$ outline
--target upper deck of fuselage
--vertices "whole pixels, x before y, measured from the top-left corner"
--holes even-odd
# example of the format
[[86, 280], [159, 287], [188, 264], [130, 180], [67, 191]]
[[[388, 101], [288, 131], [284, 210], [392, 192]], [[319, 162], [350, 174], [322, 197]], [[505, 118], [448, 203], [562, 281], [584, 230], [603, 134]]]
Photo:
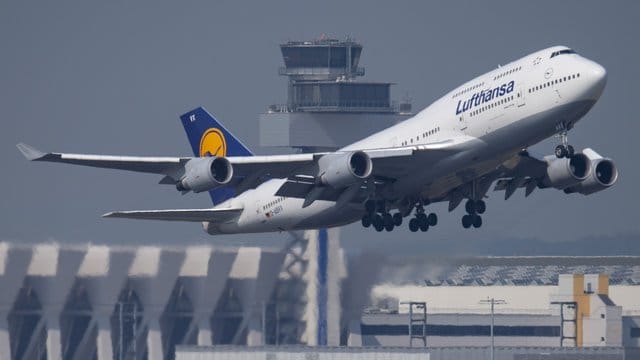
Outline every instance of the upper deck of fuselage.
[[549, 61], [559, 55], [570, 54], [577, 54], [572, 49], [566, 46], [553, 46], [548, 48], [541, 50], [535, 52], [505, 64], [501, 65], [495, 69], [480, 75], [455, 88], [438, 100], [452, 99], [457, 98], [466, 94], [473, 94], [474, 90], [480, 91], [498, 82], [515, 77], [510, 75], [529, 70], [534, 66], [540, 65]]
[[[517, 87], [542, 80], [546, 69], [553, 63], [553, 66], [561, 66], [565, 67], [574, 65], [565, 63], [567, 59], [582, 59], [585, 63], [596, 64], [589, 60], [581, 57], [570, 48], [566, 46], [553, 46], [532, 53], [491, 70], [468, 81], [441, 97], [419, 112], [415, 116], [379, 133], [374, 134], [342, 149], [347, 150], [358, 148], [367, 148], [376, 144], [387, 143], [381, 133], [392, 129], [400, 131], [404, 128], [411, 128], [415, 122], [430, 122], [437, 121], [444, 116], [456, 116], [458, 102], [472, 101], [473, 96], [482, 96], [481, 92], [490, 92], [494, 95], [487, 97], [496, 98], [495, 93], [499, 96], [508, 95]], [[506, 91], [502, 91], [503, 87]]]

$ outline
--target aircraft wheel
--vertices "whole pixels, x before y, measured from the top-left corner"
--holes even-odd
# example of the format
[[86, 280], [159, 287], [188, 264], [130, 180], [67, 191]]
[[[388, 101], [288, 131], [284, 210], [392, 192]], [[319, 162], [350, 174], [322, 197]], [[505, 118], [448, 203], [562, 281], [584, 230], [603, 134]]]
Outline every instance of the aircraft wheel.
[[462, 218], [462, 224], [465, 229], [469, 229], [472, 224], [472, 216], [470, 215], [464, 215]]
[[478, 200], [475, 205], [477, 214], [483, 214], [486, 210], [486, 203], [482, 200]]
[[437, 225], [438, 221], [437, 215], [434, 213], [430, 213], [427, 218], [428, 222], [428, 223], [430, 226], [434, 226]]
[[428, 218], [426, 214], [422, 213], [417, 216], [418, 221], [419, 225], [421, 231], [424, 232], [428, 231], [429, 225], [429, 223]]
[[557, 145], [555, 149], [555, 156], [558, 158], [562, 158], [567, 157], [568, 153], [567, 147], [566, 149], [564, 145]]
[[402, 222], [403, 219], [401, 214], [398, 212], [393, 215], [393, 222], [395, 226], [401, 226]]
[[384, 224], [386, 226], [390, 224], [393, 225], [394, 221], [392, 215], [388, 213], [385, 213], [382, 215]]
[[392, 221], [391, 223], [385, 224], [385, 226], [384, 227], [387, 232], [391, 232], [394, 228], [394, 225]]
[[409, 228], [411, 232], [417, 232], [420, 226], [418, 220], [415, 218], [411, 218], [409, 222]]
[[382, 231], [382, 230], [384, 227], [384, 222], [382, 216], [378, 214], [375, 214], [372, 219], [372, 223], [374, 227], [377, 231]]
[[424, 224], [428, 225], [428, 220], [427, 215], [423, 213], [420, 213], [416, 215], [416, 218], [420, 227], [424, 226]]
[[474, 228], [480, 228], [482, 225], [482, 220], [481, 216], [477, 215], [473, 217], [473, 224]]
[[473, 200], [469, 199], [466, 203], [465, 205], [465, 209], [468, 214], [475, 214], [476, 212], [476, 202]]
[[567, 145], [566, 147], [567, 153], [567, 157], [570, 158], [574, 156], [575, 152], [574, 147], [570, 145]]
[[364, 214], [361, 220], [362, 226], [366, 228], [370, 227], [372, 223], [372, 221], [371, 216], [367, 213], [368, 214]]

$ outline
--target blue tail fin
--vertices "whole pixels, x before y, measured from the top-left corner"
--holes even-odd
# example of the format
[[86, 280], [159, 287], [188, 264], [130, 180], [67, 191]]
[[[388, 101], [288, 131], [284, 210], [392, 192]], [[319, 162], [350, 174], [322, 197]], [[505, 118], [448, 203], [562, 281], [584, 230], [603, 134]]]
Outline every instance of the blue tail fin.
[[[195, 157], [212, 156], [253, 156], [252, 152], [234, 136], [220, 123], [201, 106], [180, 116], [181, 121], [191, 145]], [[214, 204], [218, 204], [234, 196], [236, 191], [231, 187], [222, 187], [209, 192]]]

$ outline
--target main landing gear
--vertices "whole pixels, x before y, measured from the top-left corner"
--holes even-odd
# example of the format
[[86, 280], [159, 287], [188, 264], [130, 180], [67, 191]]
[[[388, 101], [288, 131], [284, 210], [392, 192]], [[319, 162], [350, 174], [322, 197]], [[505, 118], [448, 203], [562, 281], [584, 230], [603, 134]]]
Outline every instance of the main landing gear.
[[[361, 220], [362, 225], [367, 228], [372, 227], [379, 232], [385, 230], [389, 232], [393, 230], [396, 226], [401, 226], [403, 221], [402, 213], [398, 212], [392, 214], [387, 211], [385, 201], [366, 200], [365, 205], [366, 211]], [[409, 221], [409, 229], [413, 232], [420, 230], [424, 232], [428, 230], [430, 226], [437, 226], [438, 219], [435, 213], [426, 214], [421, 204], [416, 207], [416, 216]]]
[[572, 158], [575, 153], [574, 147], [568, 144], [568, 130], [567, 126], [562, 122], [559, 126], [559, 131], [558, 135], [561, 140], [561, 144], [556, 147], [554, 153], [557, 158]]
[[363, 216], [361, 220], [362, 225], [367, 228], [372, 226], [376, 231], [380, 232], [384, 230], [391, 231], [397, 226], [401, 226], [403, 218], [400, 213], [391, 214], [386, 210], [385, 201], [366, 200], [365, 205], [366, 212]]
[[462, 217], [462, 224], [465, 229], [467, 229], [471, 227], [478, 228], [482, 226], [482, 219], [480, 215], [486, 211], [486, 203], [482, 200], [475, 200], [469, 199], [465, 205], [465, 209], [468, 213]]
[[416, 210], [415, 217], [409, 221], [409, 228], [411, 232], [416, 232], [419, 230], [423, 232], [428, 231], [429, 227], [437, 225], [438, 221], [437, 215], [434, 213], [426, 214], [423, 206], [420, 204], [416, 206]]

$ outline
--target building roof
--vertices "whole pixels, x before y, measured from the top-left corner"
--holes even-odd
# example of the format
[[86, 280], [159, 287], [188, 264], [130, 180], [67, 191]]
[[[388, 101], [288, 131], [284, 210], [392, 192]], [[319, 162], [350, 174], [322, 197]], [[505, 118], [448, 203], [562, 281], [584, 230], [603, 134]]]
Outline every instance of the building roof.
[[640, 257], [489, 257], [452, 260], [449, 265], [435, 264], [430, 269], [428, 263], [416, 264], [414, 269], [407, 269], [410, 265], [404, 266], [394, 274], [394, 266], [389, 266], [389, 271], [384, 271], [385, 276], [384, 282], [395, 282], [394, 279], [400, 279], [401, 283], [423, 284], [429, 286], [553, 286], [558, 284], [558, 275], [563, 274], [608, 274], [610, 285], [640, 285]]

